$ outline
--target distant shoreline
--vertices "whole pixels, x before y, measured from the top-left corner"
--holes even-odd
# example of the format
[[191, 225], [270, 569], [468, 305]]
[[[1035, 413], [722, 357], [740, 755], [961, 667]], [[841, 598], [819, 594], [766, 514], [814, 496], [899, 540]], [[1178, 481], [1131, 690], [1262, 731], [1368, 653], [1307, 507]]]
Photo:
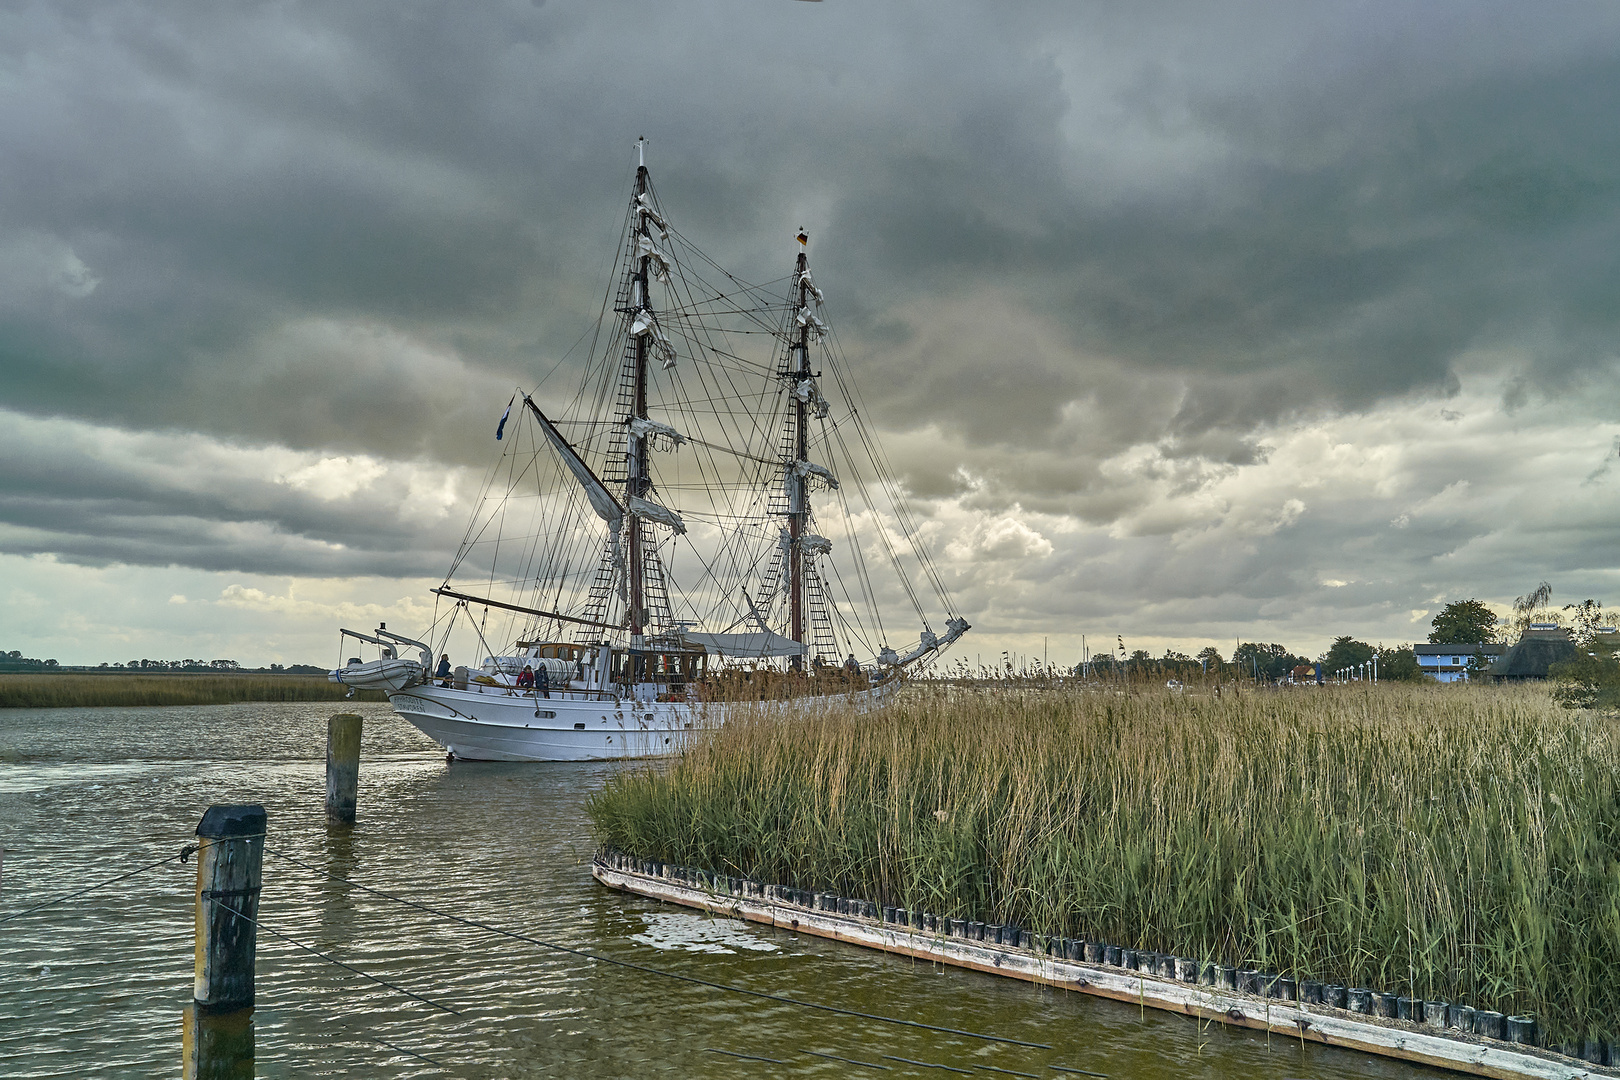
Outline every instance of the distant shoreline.
[[[209, 705], [242, 702], [342, 701], [350, 689], [321, 675], [269, 673], [224, 673], [214, 672], [145, 674], [126, 671], [0, 674], [0, 708]], [[386, 698], [378, 691], [356, 691], [354, 700], [381, 701]]]

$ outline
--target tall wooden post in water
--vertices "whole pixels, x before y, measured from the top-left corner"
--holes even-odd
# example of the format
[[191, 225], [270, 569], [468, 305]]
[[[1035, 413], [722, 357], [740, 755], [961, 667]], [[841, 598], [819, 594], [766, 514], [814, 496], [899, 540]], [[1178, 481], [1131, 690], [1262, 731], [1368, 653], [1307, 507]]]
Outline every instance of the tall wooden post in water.
[[208, 809], [198, 826], [197, 887], [195, 902], [195, 963], [194, 1000], [205, 1012], [220, 1013], [253, 1007], [256, 923], [261, 885], [262, 851], [267, 819], [262, 804], [241, 805], [215, 805]]
[[326, 812], [330, 821], [352, 825], [356, 819], [357, 789], [362, 727], [362, 717], [352, 714], [338, 714], [329, 718], [326, 763]]
[[253, 1077], [254, 1050], [251, 1017], [254, 1000], [256, 924], [261, 884], [262, 853], [267, 817], [261, 804], [210, 806], [198, 826], [197, 883], [195, 896], [194, 1001], [185, 1010], [183, 1045], [184, 1075], [189, 1080], [233, 1080]]

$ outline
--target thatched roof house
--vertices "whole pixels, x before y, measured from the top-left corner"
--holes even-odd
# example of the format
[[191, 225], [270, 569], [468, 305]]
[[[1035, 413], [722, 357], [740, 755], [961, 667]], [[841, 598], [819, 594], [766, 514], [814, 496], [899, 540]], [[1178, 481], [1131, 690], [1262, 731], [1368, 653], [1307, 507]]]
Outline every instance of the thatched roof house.
[[1494, 679], [1515, 680], [1546, 678], [1551, 664], [1571, 659], [1576, 653], [1576, 647], [1567, 630], [1552, 624], [1533, 624], [1524, 632], [1519, 641], [1487, 670], [1486, 674]]

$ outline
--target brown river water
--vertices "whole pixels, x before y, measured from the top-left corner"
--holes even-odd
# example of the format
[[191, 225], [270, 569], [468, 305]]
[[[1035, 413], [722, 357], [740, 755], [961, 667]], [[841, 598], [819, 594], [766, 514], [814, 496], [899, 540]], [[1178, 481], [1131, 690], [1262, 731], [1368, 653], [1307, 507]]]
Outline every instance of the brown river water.
[[[613, 892], [593, 883], [585, 799], [623, 764], [447, 764], [438, 748], [379, 705], [366, 705], [357, 826], [330, 830], [323, 815], [325, 704], [251, 704], [176, 708], [0, 710], [0, 917], [179, 852], [209, 803], [262, 802], [268, 813], [268, 846], [321, 870], [503, 928], [586, 952], [798, 999], [1050, 1046], [1040, 1049], [904, 1027], [756, 999], [516, 942], [367, 894], [267, 853], [260, 922], [299, 945], [259, 932], [254, 1075], [261, 1077], [829, 1077], [1074, 1076], [1055, 1065], [1120, 1079], [1441, 1077], [1444, 1073], [806, 937], [701, 915]], [[0, 1078], [179, 1076], [182, 1008], [191, 996], [193, 867], [172, 862], [78, 898], [0, 922]], [[439, 1011], [298, 948], [303, 944], [460, 1013]]]

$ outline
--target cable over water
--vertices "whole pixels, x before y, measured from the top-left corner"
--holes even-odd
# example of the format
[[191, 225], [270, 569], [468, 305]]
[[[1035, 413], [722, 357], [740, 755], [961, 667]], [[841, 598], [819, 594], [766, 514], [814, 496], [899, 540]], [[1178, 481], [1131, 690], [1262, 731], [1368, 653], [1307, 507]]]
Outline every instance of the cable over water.
[[196, 849], [195, 845], [187, 844], [180, 852], [157, 861], [100, 882], [62, 895], [0, 918], [0, 924], [19, 918], [30, 913], [68, 901], [117, 883], [177, 860], [183, 861]]
[[385, 980], [365, 972], [286, 935], [233, 908], [220, 904], [231, 914], [298, 948], [381, 986], [460, 1018], [464, 1014], [443, 1004], [398, 986]]

